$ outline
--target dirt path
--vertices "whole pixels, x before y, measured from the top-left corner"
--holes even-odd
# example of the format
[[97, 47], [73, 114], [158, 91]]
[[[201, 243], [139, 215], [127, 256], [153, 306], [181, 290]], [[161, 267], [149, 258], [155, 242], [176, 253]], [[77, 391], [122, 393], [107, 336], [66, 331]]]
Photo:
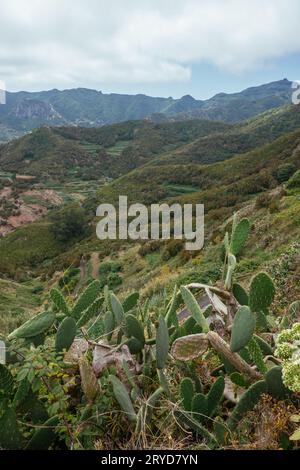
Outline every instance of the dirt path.
[[77, 285], [74, 292], [77, 294], [83, 286], [85, 283], [87, 276], [87, 264], [86, 260], [84, 256], [82, 256], [80, 263], [80, 277]]
[[99, 264], [100, 266], [99, 257], [99, 253], [97, 252], [93, 252], [91, 255], [92, 276], [94, 280], [99, 278]]

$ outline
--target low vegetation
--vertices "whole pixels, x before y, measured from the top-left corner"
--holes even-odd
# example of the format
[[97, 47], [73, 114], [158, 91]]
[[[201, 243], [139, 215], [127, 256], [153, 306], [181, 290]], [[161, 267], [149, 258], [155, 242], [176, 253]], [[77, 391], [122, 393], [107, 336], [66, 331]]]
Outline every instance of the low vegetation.
[[[234, 216], [230, 237], [227, 231], [222, 247], [223, 277], [215, 285], [195, 283], [174, 288], [172, 298], [165, 297], [154, 314], [150, 299], [140, 300], [139, 293], [131, 293], [121, 302], [111, 290], [102, 288], [100, 281], [92, 281], [78, 299], [66, 299], [59, 289], [52, 289], [45, 309], [8, 335], [8, 366], [0, 365], [1, 414], [0, 419], [0, 445], [7, 449], [76, 449], [151, 448], [157, 446], [179, 448], [184, 441], [193, 449], [256, 448], [291, 448], [297, 446], [299, 432], [297, 428], [300, 374], [297, 359], [299, 328], [299, 302], [293, 302], [289, 308], [288, 324], [271, 312], [277, 291], [272, 279], [264, 272], [258, 272], [252, 279], [248, 291], [236, 282], [235, 274], [238, 257], [245, 245], [252, 226], [247, 218], [239, 220]], [[263, 407], [265, 413], [277, 418], [276, 430], [270, 421], [261, 436], [260, 423], [253, 421], [253, 413]], [[102, 271], [112, 270], [112, 266], [102, 265]], [[179, 310], [185, 306], [187, 315], [182, 315]]]

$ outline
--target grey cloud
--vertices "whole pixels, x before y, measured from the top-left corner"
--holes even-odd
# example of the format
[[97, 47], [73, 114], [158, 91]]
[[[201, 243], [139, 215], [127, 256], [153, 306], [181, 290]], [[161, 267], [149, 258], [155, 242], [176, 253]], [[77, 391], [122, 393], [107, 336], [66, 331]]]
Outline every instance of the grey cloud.
[[5, 80], [9, 89], [39, 89], [53, 86], [62, 87], [76, 86], [83, 83], [87, 86], [100, 87], [102, 82], [111, 83], [129, 82], [151, 83], [186, 81], [190, 79], [192, 65], [205, 61], [234, 72], [249, 70], [267, 63], [283, 55], [300, 51], [300, 40], [298, 32], [298, 19], [300, 15], [300, 4], [298, 0], [212, 0], [142, 0], [26, 0], [12, 0], [5, 2], [1, 0], [0, 39], [0, 79]]

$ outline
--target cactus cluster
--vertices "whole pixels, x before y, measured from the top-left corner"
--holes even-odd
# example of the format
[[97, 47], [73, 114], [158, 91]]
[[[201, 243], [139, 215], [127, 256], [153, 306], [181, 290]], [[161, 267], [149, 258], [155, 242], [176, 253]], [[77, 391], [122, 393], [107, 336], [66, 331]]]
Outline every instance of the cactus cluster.
[[[64, 431], [69, 439], [71, 426], [76, 423], [75, 439], [87, 439], [86, 426], [91, 435], [101, 427], [114, 426], [113, 431], [127, 422], [128, 431], [139, 439], [144, 439], [148, 431], [157, 432], [157, 418], [165, 413], [167, 420], [186, 428], [210, 448], [218, 448], [229, 445], [238, 436], [240, 424], [249, 411], [253, 410], [265, 393], [279, 400], [291, 399], [293, 392], [300, 393], [300, 323], [278, 335], [275, 354], [270, 330], [270, 309], [275, 297], [275, 286], [268, 274], [263, 272], [255, 274], [247, 290], [236, 282], [236, 269], [240, 255], [246, 244], [251, 225], [248, 219], [239, 220], [235, 215], [231, 233], [226, 234], [223, 247], [224, 272], [222, 281], [215, 286], [207, 284], [192, 284], [175, 288], [157, 312], [152, 311], [149, 301], [141, 302], [138, 293], [134, 292], [123, 300], [97, 281], [92, 281], [75, 301], [68, 301], [56, 287], [50, 291], [51, 308], [33, 317], [7, 337], [13, 346], [9, 365], [0, 365], [0, 447], [10, 449], [48, 449], [58, 447]], [[33, 423], [31, 431], [25, 432], [18, 421], [24, 416]], [[289, 309], [289, 318], [296, 318], [299, 312], [299, 302], [294, 302]], [[96, 353], [99, 349], [100, 365], [96, 368]], [[178, 315], [180, 307], [185, 315]]]
[[180, 394], [185, 411], [191, 412], [192, 417], [202, 423], [208, 418], [213, 416], [223, 396], [225, 385], [224, 377], [220, 376], [211, 387], [207, 395], [202, 392], [196, 392], [195, 385], [191, 378], [185, 378], [181, 381], [180, 388]]

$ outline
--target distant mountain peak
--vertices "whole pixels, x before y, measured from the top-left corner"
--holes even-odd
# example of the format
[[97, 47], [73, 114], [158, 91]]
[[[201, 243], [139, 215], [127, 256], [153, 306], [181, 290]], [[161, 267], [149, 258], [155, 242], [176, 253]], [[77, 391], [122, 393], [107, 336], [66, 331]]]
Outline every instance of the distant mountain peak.
[[196, 102], [197, 100], [190, 95], [188, 94], [183, 96], [182, 96], [180, 100], [184, 101], [188, 102], [186, 101]]

